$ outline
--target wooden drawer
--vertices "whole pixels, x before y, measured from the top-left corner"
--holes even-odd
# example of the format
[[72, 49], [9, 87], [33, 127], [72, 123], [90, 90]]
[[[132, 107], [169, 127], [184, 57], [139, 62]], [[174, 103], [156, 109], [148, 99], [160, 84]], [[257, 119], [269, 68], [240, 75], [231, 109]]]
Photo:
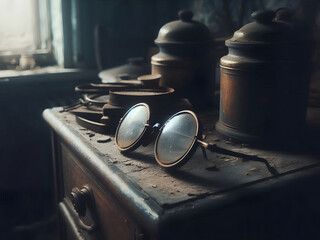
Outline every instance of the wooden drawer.
[[[106, 189], [102, 189], [96, 181], [93, 175], [83, 166], [75, 155], [69, 150], [67, 146], [60, 142], [62, 165], [62, 169], [63, 187], [62, 185], [64, 195], [63, 198], [63, 204], [67, 205], [73, 208], [71, 201], [71, 192], [74, 187], [81, 188], [86, 185], [91, 189], [94, 207], [87, 207], [85, 216], [83, 217], [73, 214], [73, 215], [77, 217], [74, 222], [76, 223], [79, 232], [81, 232], [83, 236], [89, 237], [89, 239], [136, 239], [143, 235], [137, 224], [129, 215], [115, 198]], [[89, 226], [93, 223], [98, 227], [91, 234], [81, 228], [81, 224], [80, 219], [85, 225]], [[64, 235], [68, 234], [67, 230]]]

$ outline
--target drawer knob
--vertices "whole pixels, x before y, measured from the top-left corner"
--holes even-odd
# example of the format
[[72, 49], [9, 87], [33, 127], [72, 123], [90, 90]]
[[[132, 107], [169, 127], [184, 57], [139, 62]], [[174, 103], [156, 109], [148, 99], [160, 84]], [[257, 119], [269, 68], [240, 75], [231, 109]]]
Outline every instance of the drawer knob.
[[[94, 204], [92, 192], [89, 186], [88, 185], [84, 185], [80, 190], [76, 187], [73, 188], [70, 194], [71, 201], [74, 208], [80, 217], [85, 217], [86, 215], [86, 211], [87, 207], [92, 208], [90, 209], [94, 211]], [[89, 225], [84, 224], [81, 219], [78, 219], [78, 224], [80, 228], [88, 232], [88, 233], [92, 233], [96, 229], [96, 225], [93, 221], [93, 224], [89, 226]]]
[[87, 185], [83, 186], [81, 190], [80, 190], [76, 187], [73, 188], [70, 195], [71, 197], [71, 201], [73, 205], [74, 208], [79, 215], [80, 217], [84, 217], [86, 214], [86, 205], [90, 204], [92, 199], [91, 198], [91, 194], [90, 189]]

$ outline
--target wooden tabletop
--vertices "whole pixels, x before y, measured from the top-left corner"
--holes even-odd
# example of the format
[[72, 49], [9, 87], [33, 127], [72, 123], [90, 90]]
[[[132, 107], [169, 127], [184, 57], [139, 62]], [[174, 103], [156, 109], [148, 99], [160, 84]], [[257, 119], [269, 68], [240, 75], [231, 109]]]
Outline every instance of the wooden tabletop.
[[227, 195], [236, 190], [247, 189], [260, 189], [267, 188], [289, 179], [302, 177], [306, 175], [314, 174], [320, 172], [319, 163], [319, 157], [306, 153], [293, 153], [250, 148], [244, 145], [234, 143], [218, 138], [216, 131], [214, 129], [214, 124], [217, 118], [217, 114], [213, 112], [204, 114], [199, 117], [205, 122], [204, 127], [205, 141], [210, 142], [215, 142], [217, 145], [228, 149], [234, 151], [257, 156], [265, 159], [265, 162], [248, 160], [214, 153], [207, 151], [208, 160], [203, 157], [200, 146], [191, 159], [182, 167], [173, 171], [168, 171], [157, 164], [154, 157], [153, 148], [153, 143], [146, 147], [140, 147], [132, 153], [124, 155], [118, 150], [115, 144], [114, 137], [93, 132], [78, 125], [75, 121], [75, 116], [69, 113], [60, 113], [61, 108], [53, 108], [55, 109], [45, 110], [44, 117], [51, 126], [63, 139], [71, 139], [72, 135], [88, 146], [96, 154], [98, 154], [102, 164], [109, 166], [124, 174], [134, 185], [141, 189], [151, 198], [162, 207], [167, 208], [173, 207], [190, 201], [202, 199], [211, 199], [223, 195]]

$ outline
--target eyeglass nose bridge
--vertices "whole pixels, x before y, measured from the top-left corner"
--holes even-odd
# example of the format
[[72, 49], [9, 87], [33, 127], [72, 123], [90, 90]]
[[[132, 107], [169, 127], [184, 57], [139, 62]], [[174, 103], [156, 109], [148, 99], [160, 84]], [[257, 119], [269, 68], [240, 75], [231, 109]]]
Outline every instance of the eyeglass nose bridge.
[[158, 133], [161, 127], [161, 124], [159, 123], [155, 123], [152, 128], [152, 130], [157, 132]]
[[159, 132], [161, 125], [160, 123], [155, 123], [152, 127], [151, 129], [150, 124], [145, 124], [146, 128], [147, 126], [147, 131], [146, 135], [141, 144], [144, 147], [148, 145], [155, 139]]

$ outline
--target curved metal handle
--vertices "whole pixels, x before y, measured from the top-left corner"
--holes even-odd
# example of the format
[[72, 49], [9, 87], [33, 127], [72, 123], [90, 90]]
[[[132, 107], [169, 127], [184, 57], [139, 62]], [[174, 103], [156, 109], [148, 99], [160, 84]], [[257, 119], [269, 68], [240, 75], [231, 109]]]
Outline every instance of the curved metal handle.
[[[92, 191], [88, 185], [84, 185], [80, 190], [76, 187], [73, 188], [70, 194], [72, 204], [77, 213], [78, 213], [79, 217], [83, 217], [86, 216], [87, 206], [92, 209], [94, 208], [94, 204]], [[77, 221], [79, 227], [89, 233], [93, 233], [96, 229], [97, 225], [96, 227], [95, 219], [91, 220], [94, 222], [90, 225], [86, 225], [85, 222], [84, 224], [80, 218], [78, 218]]]

